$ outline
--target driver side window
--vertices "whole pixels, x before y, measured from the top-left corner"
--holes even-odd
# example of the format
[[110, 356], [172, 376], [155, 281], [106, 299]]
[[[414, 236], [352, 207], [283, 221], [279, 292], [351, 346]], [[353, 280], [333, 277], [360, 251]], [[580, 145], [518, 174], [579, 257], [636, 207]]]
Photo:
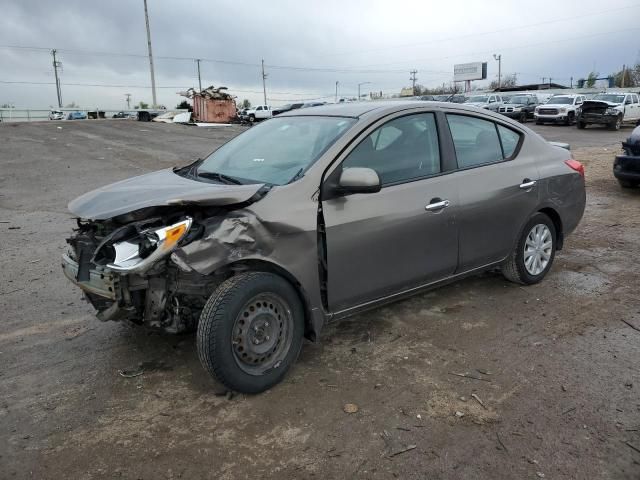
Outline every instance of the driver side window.
[[345, 159], [342, 164], [342, 168], [359, 167], [371, 168], [377, 172], [383, 186], [407, 181], [436, 174], [441, 172], [439, 144], [435, 118], [433, 113], [421, 113], [394, 119], [378, 128], [365, 138]]

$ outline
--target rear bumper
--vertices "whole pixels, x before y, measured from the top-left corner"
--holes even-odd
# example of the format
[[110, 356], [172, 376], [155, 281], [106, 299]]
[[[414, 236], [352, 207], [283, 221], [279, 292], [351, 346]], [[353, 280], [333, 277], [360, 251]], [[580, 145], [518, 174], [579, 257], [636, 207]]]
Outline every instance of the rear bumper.
[[616, 179], [627, 181], [640, 182], [640, 157], [638, 156], [618, 155], [615, 159], [613, 169], [613, 173]]

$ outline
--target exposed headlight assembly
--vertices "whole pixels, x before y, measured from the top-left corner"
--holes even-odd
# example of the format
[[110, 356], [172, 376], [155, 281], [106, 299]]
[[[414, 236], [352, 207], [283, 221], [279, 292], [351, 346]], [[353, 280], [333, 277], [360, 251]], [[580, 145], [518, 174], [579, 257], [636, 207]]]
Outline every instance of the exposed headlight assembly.
[[559, 107], [559, 112], [561, 113], [565, 113], [567, 112], [567, 108], [563, 107], [561, 107], [560, 109]]
[[192, 224], [192, 218], [187, 218], [170, 226], [159, 228], [152, 228], [142, 231], [138, 237], [118, 242], [112, 245], [115, 255], [114, 260], [106, 265], [108, 269], [123, 273], [140, 273], [145, 271], [160, 259], [171, 252], [186, 235]]
[[610, 107], [606, 110], [605, 114], [608, 115], [617, 115], [620, 113], [616, 108]]

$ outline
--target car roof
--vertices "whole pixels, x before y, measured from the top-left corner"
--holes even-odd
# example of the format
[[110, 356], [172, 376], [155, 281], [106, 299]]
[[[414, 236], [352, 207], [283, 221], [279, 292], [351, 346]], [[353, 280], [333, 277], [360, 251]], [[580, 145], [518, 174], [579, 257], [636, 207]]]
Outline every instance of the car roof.
[[357, 118], [370, 114], [381, 116], [399, 111], [414, 109], [422, 107], [430, 107], [436, 109], [443, 108], [460, 110], [478, 113], [476, 112], [489, 113], [485, 110], [482, 110], [475, 107], [448, 102], [442, 102], [415, 100], [393, 101], [379, 100], [381, 101], [363, 102], [354, 102], [324, 105], [315, 107], [308, 109], [298, 109], [280, 114], [278, 117], [301, 116], [337, 116]]

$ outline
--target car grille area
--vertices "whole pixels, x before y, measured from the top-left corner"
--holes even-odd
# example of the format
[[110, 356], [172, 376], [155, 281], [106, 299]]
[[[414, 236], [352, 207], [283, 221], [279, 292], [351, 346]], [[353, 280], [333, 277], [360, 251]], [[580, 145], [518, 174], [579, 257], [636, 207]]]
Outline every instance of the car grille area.
[[558, 109], [552, 108], [541, 108], [538, 110], [538, 114], [543, 115], [557, 115], [558, 113]]

